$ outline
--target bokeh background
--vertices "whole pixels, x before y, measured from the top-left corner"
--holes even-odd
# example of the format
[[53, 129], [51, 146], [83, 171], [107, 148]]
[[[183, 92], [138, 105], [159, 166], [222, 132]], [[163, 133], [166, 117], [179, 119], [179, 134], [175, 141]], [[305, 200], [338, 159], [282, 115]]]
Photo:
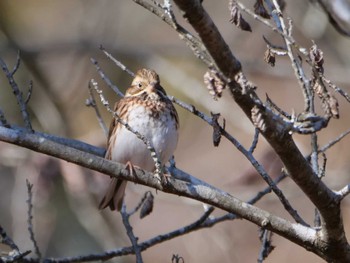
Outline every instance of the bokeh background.
[[[97, 80], [111, 103], [119, 99], [99, 77], [89, 58], [95, 58], [117, 86], [124, 90], [132, 79], [105, 57], [99, 49], [100, 44], [134, 71], [142, 67], [150, 67], [158, 72], [167, 92], [207, 113], [219, 111], [226, 120], [227, 130], [248, 148], [251, 143], [255, 129], [235, 104], [227, 91], [217, 102], [212, 99], [203, 83], [203, 76], [206, 70], [204, 64], [197, 60], [175, 32], [159, 19], [131, 1], [93, 0], [34, 0], [30, 1], [2, 0], [0, 4], [0, 56], [11, 67], [15, 63], [17, 51], [21, 54], [21, 65], [15, 78], [25, 94], [31, 79], [34, 83], [34, 90], [29, 106], [34, 129], [79, 140], [105, 148], [105, 135], [99, 126], [93, 110], [84, 105], [88, 95], [88, 83], [91, 78]], [[108, 177], [41, 154], [0, 142], [0, 223], [23, 251], [32, 248], [27, 229], [27, 201], [26, 178], [34, 185], [34, 217], [36, 237], [44, 257], [64, 257], [101, 252], [105, 250], [130, 245], [119, 214], [98, 210], [97, 205], [109, 181]], [[215, 149], [211, 141], [212, 128], [179, 107], [180, 139], [175, 156], [177, 166], [195, 176], [244, 200], [248, 200], [266, 186], [235, 147], [223, 139], [219, 147]], [[262, 39], [263, 35], [276, 44], [282, 44], [281, 39], [269, 29], [246, 15], [245, 19], [252, 25], [253, 33], [242, 32], [229, 22], [228, 1], [207, 1], [203, 3], [237, 57], [241, 60], [245, 74], [258, 86], [258, 93], [263, 99], [266, 94], [287, 112], [303, 110], [303, 99], [288, 59], [278, 57], [276, 67], [272, 68], [262, 61], [266, 45]], [[257, 226], [243, 220], [228, 222], [169, 241], [143, 252], [144, 262], [170, 262], [173, 254], [182, 256], [186, 262], [256, 262], [260, 248]], [[346, 91], [350, 89], [350, 40], [334, 30], [320, 8], [301, 0], [287, 1], [286, 13], [293, 19], [295, 39], [309, 49], [313, 39], [324, 52], [326, 76]], [[135, 215], [132, 219], [135, 234], [142, 241], [193, 222], [204, 212], [200, 202], [152, 191], [155, 196], [154, 213], [142, 220]], [[350, 139], [347, 138], [327, 152], [327, 171], [326, 182], [334, 189], [339, 189], [349, 181], [349, 151]], [[318, 257], [274, 234], [273, 243], [276, 248], [265, 262], [323, 262]], [[292, 204], [308, 222], [313, 223], [314, 208], [290, 179], [286, 179], [280, 186]], [[322, 146], [350, 127], [349, 104], [337, 94], [340, 105], [340, 120], [332, 120], [328, 128], [318, 134]], [[15, 99], [4, 75], [0, 72], [0, 106], [10, 123], [23, 125]], [[279, 161], [261, 138], [255, 154], [274, 178], [281, 170]], [[290, 219], [274, 195], [270, 194], [257, 204], [261, 208]], [[129, 183], [126, 195], [126, 200], [129, 210], [136, 205], [147, 188]], [[308, 136], [294, 136], [304, 154], [310, 151]], [[343, 202], [343, 213], [347, 231], [350, 227], [349, 216], [349, 200]], [[134, 256], [114, 259], [114, 262], [135, 262]], [[111, 116], [100, 106], [105, 121], [109, 123]], [[252, 7], [254, 1], [243, 1], [248, 7]], [[180, 22], [187, 26], [174, 6]], [[215, 211], [214, 216], [223, 215], [223, 211]], [[0, 245], [0, 251], [9, 249]]]

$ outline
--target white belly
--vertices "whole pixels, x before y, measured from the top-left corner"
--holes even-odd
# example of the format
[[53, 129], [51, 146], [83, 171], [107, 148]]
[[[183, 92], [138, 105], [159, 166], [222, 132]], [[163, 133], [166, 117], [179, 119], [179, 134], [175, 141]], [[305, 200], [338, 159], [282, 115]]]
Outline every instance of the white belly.
[[[130, 113], [128, 124], [135, 130], [147, 138], [151, 142], [157, 153], [163, 165], [170, 159], [174, 152], [178, 141], [178, 132], [176, 128], [176, 123], [174, 119], [170, 118], [170, 113], [168, 112], [161, 114], [158, 118], [154, 118], [149, 115], [144, 113], [144, 109], [141, 105], [140, 107], [133, 109]], [[123, 126], [116, 137], [116, 146], [111, 153], [111, 159], [118, 162], [125, 163], [129, 161], [134, 165], [148, 171], [153, 171], [155, 165], [150, 153], [143, 141], [136, 137], [137, 136], [129, 131]]]

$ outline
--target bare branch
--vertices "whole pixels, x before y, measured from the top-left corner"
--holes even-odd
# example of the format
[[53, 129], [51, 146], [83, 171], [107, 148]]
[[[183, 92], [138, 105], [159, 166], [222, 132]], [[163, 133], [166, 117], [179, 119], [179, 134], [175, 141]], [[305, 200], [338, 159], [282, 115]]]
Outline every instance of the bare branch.
[[7, 234], [1, 225], [0, 226], [0, 243], [8, 246], [13, 250], [8, 253], [7, 254], [3, 253], [0, 254], [0, 262], [18, 262], [31, 252], [30, 250], [21, 253], [18, 247], [14, 242]]
[[33, 91], [33, 83], [32, 79], [29, 83], [29, 86], [27, 96], [25, 100], [25, 101], [26, 106], [29, 102]]
[[325, 78], [323, 74], [323, 78], [322, 78], [324, 82], [325, 82], [332, 88], [342, 96], [349, 102], [350, 102], [350, 96], [344, 91], [329, 80]]
[[28, 196], [27, 205], [28, 203], [28, 217], [27, 221], [28, 225], [28, 229], [30, 236], [30, 240], [32, 241], [35, 251], [35, 253], [39, 261], [41, 260], [42, 256], [36, 240], [35, 237], [33, 223], [33, 211], [32, 213], [33, 208], [32, 199], [33, 195], [32, 191], [33, 185], [29, 182], [28, 178], [26, 181]]
[[[127, 214], [131, 215], [130, 216], [134, 214], [141, 208], [142, 211], [142, 208], [149, 197], [151, 196], [151, 199], [153, 199], [153, 196], [151, 192], [150, 191], [146, 191], [148, 192], [145, 192], [143, 196], [137, 206]], [[140, 214], [140, 218], [142, 218], [145, 216], [141, 216]], [[150, 212], [147, 214], [148, 215]], [[152, 205], [153, 207], [153, 204]]]
[[[271, 188], [272, 187], [266, 187], [265, 189], [257, 193], [254, 197], [247, 201], [247, 203], [251, 204], [255, 204], [258, 201], [264, 196], [272, 191]], [[276, 185], [283, 180], [288, 177], [287, 173], [283, 170], [282, 169], [282, 174], [274, 180], [274, 182]]]
[[277, 111], [279, 114], [286, 118], [290, 120], [291, 118], [292, 120], [292, 116], [286, 112], [284, 111], [273, 102], [267, 94], [266, 95], [266, 105], [273, 110]]
[[[161, 243], [165, 241], [170, 240], [176, 237], [178, 237], [196, 230], [201, 225], [205, 222], [214, 209], [212, 207], [202, 215], [199, 219], [192, 223], [188, 225], [178, 229], [162, 235], [159, 235], [155, 237], [143, 242], [139, 244], [140, 250], [143, 251], [151, 247]], [[115, 250], [107, 251], [101, 254], [92, 254], [83, 256], [71, 257], [57, 259], [51, 258], [45, 259], [45, 262], [50, 263], [65, 263], [82, 262], [101, 261], [105, 261], [112, 258], [119, 256], [134, 254], [133, 247], [126, 247], [120, 248]], [[36, 260], [28, 259], [24, 259], [23, 262], [39, 262]]]
[[[310, 85], [310, 81], [306, 77], [303, 68], [302, 68], [300, 59], [295, 56], [293, 52], [293, 42], [290, 41], [290, 37], [292, 32], [286, 26], [279, 5], [276, 0], [272, 0], [273, 4], [268, 0], [267, 3], [273, 18], [278, 28], [283, 32], [282, 36], [286, 45], [287, 53], [290, 60], [296, 77], [302, 90], [304, 98], [305, 105], [304, 109], [307, 113], [313, 106], [312, 105], [313, 102], [312, 97], [312, 90]], [[288, 38], [283, 36], [289, 36]]]
[[132, 244], [133, 250], [136, 256], [136, 263], [141, 263], [143, 262], [141, 254], [141, 250], [137, 242], [138, 242], [138, 238], [134, 235], [132, 226], [130, 224], [129, 220], [130, 214], [127, 213], [125, 204], [123, 204], [121, 210], [122, 220], [128, 236]]
[[261, 248], [258, 259], [258, 263], [262, 263], [268, 256], [273, 250], [275, 248], [272, 244], [272, 232], [269, 231], [265, 229], [260, 229], [261, 232], [259, 237], [261, 242]]
[[152, 173], [144, 171], [135, 168], [135, 176], [130, 175], [128, 171], [124, 169], [124, 165], [84, 152], [75, 149], [71, 147], [62, 145], [47, 139], [35, 133], [21, 132], [17, 130], [0, 127], [0, 140], [10, 143], [18, 145], [71, 162], [75, 163], [81, 166], [107, 174], [111, 176], [149, 186], [168, 193], [185, 196], [222, 209], [231, 213], [239, 214], [242, 217], [260, 226], [275, 232], [304, 246], [318, 253], [314, 246], [314, 241], [316, 237], [316, 232], [309, 228], [298, 224], [293, 224], [286, 220], [271, 214], [261, 209], [243, 202], [229, 194], [221, 190], [214, 187], [201, 184], [192, 184], [177, 180], [171, 176], [166, 185], [160, 184], [158, 179], [154, 177]]
[[152, 13], [157, 16], [174, 29], [179, 35], [180, 39], [184, 40], [186, 44], [190, 47], [196, 57], [202, 60], [207, 66], [212, 68], [216, 66], [211, 57], [208, 51], [201, 41], [196, 37], [192, 35], [192, 34], [179, 24], [178, 24], [174, 18], [168, 15], [168, 7], [162, 7], [158, 4], [152, 5], [143, 0], [132, 0], [137, 4], [143, 7]]
[[245, 12], [261, 23], [265, 25], [271, 29], [272, 31], [277, 33], [281, 35], [285, 38], [289, 39], [290, 43], [296, 48], [298, 49], [298, 51], [305, 55], [307, 55], [307, 53], [306, 49], [298, 45], [292, 36], [288, 34], [286, 34], [280, 29], [271, 24], [268, 20], [264, 19], [257, 15], [251, 10], [242, 4], [241, 2], [237, 1], [237, 3], [241, 10]]
[[93, 90], [92, 91], [93, 87], [91, 85], [96, 81], [92, 80], [91, 79], [88, 85], [89, 94], [90, 98], [86, 100], [86, 106], [91, 107], [93, 107], [100, 126], [102, 129], [106, 137], [108, 136], [108, 129], [104, 121], [103, 120], [98, 108], [94, 95]]
[[266, 139], [279, 156], [288, 171], [290, 176], [320, 211], [324, 222], [322, 228], [326, 229], [323, 233], [327, 244], [332, 244], [336, 249], [327, 254], [320, 252], [320, 255], [324, 258], [337, 260], [341, 258], [344, 260], [350, 260], [349, 246], [344, 233], [344, 229], [342, 217], [333, 215], [340, 215], [340, 206], [335, 194], [319, 179], [296, 145], [291, 136], [289, 126], [266, 107], [265, 107], [252, 88], [249, 82], [241, 71], [241, 67], [239, 61], [234, 57], [229, 48], [221, 36], [216, 26], [199, 1], [195, 0], [173, 0], [180, 9], [185, 17], [199, 35], [201, 39], [224, 76], [228, 79], [227, 83], [233, 97], [236, 102], [242, 109], [249, 118], [251, 118], [251, 111], [254, 107], [258, 107], [266, 124], [266, 130], [261, 132]]
[[91, 58], [91, 61], [95, 66], [100, 76], [106, 83], [118, 96], [123, 97], [124, 97], [124, 95], [117, 86], [112, 83], [109, 78], [108, 78], [100, 67], [98, 63], [95, 59]]
[[286, 210], [296, 221], [297, 222], [302, 224], [306, 226], [308, 226], [308, 224], [301, 218], [297, 212], [290, 204], [288, 200], [284, 195], [281, 190], [277, 187], [271, 178], [268, 174], [255, 158], [252, 154], [252, 153], [247, 150], [231, 135], [226, 132], [226, 130], [222, 129], [221, 130], [221, 134], [231, 142], [244, 156], [248, 159], [259, 174], [271, 188], [272, 190], [277, 196], [283, 205]]
[[[105, 50], [105, 49], [101, 44], [100, 46], [100, 50], [103, 51], [103, 52], [107, 57], [108, 58], [115, 63], [117, 67], [121, 68], [122, 70], [126, 72], [132, 77], [133, 77], [136, 75], [123, 64], [118, 60], [113, 57], [110, 53]], [[121, 97], [123, 97], [122, 95]]]
[[[284, 196], [283, 194], [277, 187], [273, 182], [273, 180], [269, 177], [267, 173], [250, 152], [243, 147], [236, 139], [225, 130], [221, 128], [221, 135], [228, 139], [252, 164], [256, 170], [262, 177], [270, 186], [283, 204], [285, 208], [292, 216], [296, 221], [305, 225], [309, 225], [298, 215], [297, 211], [292, 208], [288, 200]], [[189, 105], [185, 103], [178, 100], [172, 96], [168, 96], [170, 100], [187, 110], [194, 114], [212, 126], [214, 125], [212, 122], [212, 118], [197, 110], [193, 105]]]
[[11, 127], [8, 123], [2, 110], [0, 108], [0, 122], [2, 126], [9, 128]]
[[346, 196], [350, 194], [350, 184], [348, 184], [340, 190], [335, 192], [340, 200], [344, 199]]
[[23, 95], [14, 79], [14, 74], [17, 70], [20, 64], [20, 58], [18, 54], [16, 64], [12, 72], [10, 72], [5, 62], [0, 58], [0, 65], [7, 78], [10, 85], [16, 97], [18, 105], [19, 105], [23, 120], [27, 129], [31, 132], [33, 132], [28, 111], [27, 110], [27, 106], [23, 98]]
[[16, 62], [13, 69], [12, 70], [10, 74], [10, 75], [14, 76], [14, 75], [17, 71], [19, 68], [21, 61], [20, 56], [20, 52], [18, 49], [17, 53]]
[[7, 234], [6, 232], [0, 224], [0, 240], [2, 244], [8, 245], [11, 249], [19, 251], [19, 248], [18, 247], [14, 242]]
[[252, 144], [249, 149], [248, 152], [252, 154], [253, 154], [254, 151], [258, 143], [259, 135], [260, 134], [259, 129], [255, 128], [255, 131], [253, 140]]
[[319, 152], [324, 152], [328, 150], [330, 148], [336, 144], [341, 140], [347, 136], [349, 133], [350, 135], [350, 130], [348, 130], [346, 131], [338, 136], [338, 137], [331, 141], [330, 142], [319, 149]]
[[[248, 159], [259, 174], [268, 184], [276, 195], [277, 195], [284, 207], [296, 221], [304, 225], [308, 225], [298, 214], [296, 210], [292, 208], [289, 202], [278, 187], [277, 187], [264, 169], [249, 151], [244, 148], [236, 139], [225, 130], [221, 128], [221, 135], [228, 139], [244, 156]], [[168, 96], [170, 100], [199, 117], [210, 125], [214, 127], [212, 122], [212, 118], [211, 118], [203, 113], [198, 111], [193, 105], [188, 105], [183, 102], [178, 101], [178, 100], [171, 96]]]
[[[241, 70], [241, 65], [224, 41], [214, 23], [204, 9], [201, 0], [174, 0], [185, 17], [198, 34], [199, 38], [194, 37], [179, 25], [173, 12], [170, 1], [164, 0], [164, 5], [155, 0], [132, 0], [155, 14], [172, 27], [191, 48], [196, 56], [204, 61], [210, 68], [215, 70], [225, 86], [229, 88], [233, 98], [255, 125], [256, 130], [252, 144], [249, 150], [242, 146], [218, 121], [218, 115], [211, 118], [191, 105], [179, 102], [185, 108], [205, 121], [214, 128], [214, 143], [218, 144], [222, 136], [226, 138], [247, 158], [269, 186], [248, 202], [242, 202], [233, 196], [181, 171], [172, 165], [167, 170], [176, 175], [163, 184], [150, 173], [136, 169], [134, 176], [130, 175], [121, 164], [98, 157], [102, 151], [86, 145], [82, 146], [78, 143], [73, 145], [63, 139], [37, 133], [30, 133], [31, 127], [27, 130], [13, 129], [6, 125], [6, 120], [0, 110], [0, 140], [58, 157], [106, 174], [152, 187], [171, 194], [185, 196], [216, 207], [228, 212], [225, 216], [218, 218], [209, 218], [207, 212], [194, 223], [201, 222], [192, 228], [181, 228], [172, 232], [171, 236], [162, 235], [149, 240], [154, 240], [154, 244], [227, 220], [243, 218], [265, 229], [262, 241], [269, 243], [268, 231], [272, 231], [300, 245], [331, 262], [350, 262], [350, 247], [345, 236], [340, 207], [341, 200], [350, 192], [349, 185], [337, 192], [331, 190], [319, 178], [324, 174], [326, 162], [325, 150], [332, 146], [333, 141], [321, 148], [318, 145], [317, 131], [327, 126], [331, 115], [338, 116], [338, 107], [336, 99], [330, 95], [325, 86], [320, 100], [325, 108], [325, 117], [316, 116], [314, 107], [315, 79], [330, 85], [323, 76], [322, 60], [318, 65], [311, 61], [313, 69], [319, 73], [308, 79], [304, 73], [298, 51], [303, 53], [309, 60], [312, 54], [301, 52], [292, 36], [292, 21], [284, 18], [276, 0], [265, 0], [269, 8], [269, 14], [260, 8], [260, 12], [265, 13], [265, 17], [271, 15], [277, 26], [277, 30], [285, 40], [286, 48], [303, 93], [305, 101], [305, 111], [298, 115], [291, 116], [268, 103], [264, 104], [255, 92], [256, 87], [247, 79]], [[277, 186], [277, 181], [273, 181], [269, 175], [253, 156], [253, 152], [258, 142], [259, 134], [263, 135], [281, 159], [288, 174], [304, 192], [316, 207], [315, 228], [310, 227], [297, 213]], [[71, 258], [50, 259], [46, 262], [65, 262], [105, 260], [115, 256], [136, 253], [137, 262], [142, 262], [141, 253], [149, 243], [138, 243], [129, 223], [129, 218], [134, 212], [128, 214], [124, 206], [128, 233], [132, 246], [103, 253]], [[251, 205], [272, 190], [275, 193], [285, 208], [297, 223], [293, 223]], [[311, 155], [307, 157], [303, 156], [291, 137], [293, 131], [306, 134], [312, 133]], [[92, 86], [98, 93], [102, 102], [118, 121], [126, 126], [109, 106], [96, 82], [92, 81]], [[159, 173], [160, 164], [153, 146], [146, 140], [145, 143], [152, 153]], [[125, 71], [129, 70], [118, 61], [101, 46], [105, 55]], [[91, 59], [102, 79], [109, 81], [95, 60]], [[20, 64], [19, 54], [17, 61], [10, 75], [12, 79]], [[324, 158], [323, 166], [319, 168], [319, 156], [320, 152]], [[270, 246], [263, 245], [260, 259]], [[236, 20], [241, 23], [241, 14], [236, 10]], [[281, 178], [285, 178], [287, 173], [283, 169]], [[110, 80], [108, 87], [116, 88]], [[23, 101], [23, 94], [19, 91], [20, 96]], [[338, 92], [346, 98], [343, 91]], [[95, 104], [90, 98], [89, 104]], [[143, 201], [134, 210], [138, 210]], [[28, 214], [31, 221], [31, 210]], [[345, 136], [340, 135], [338, 141]], [[84, 146], [88, 150], [84, 153]], [[337, 87], [331, 87], [337, 91]], [[185, 178], [182, 182], [179, 178]]]

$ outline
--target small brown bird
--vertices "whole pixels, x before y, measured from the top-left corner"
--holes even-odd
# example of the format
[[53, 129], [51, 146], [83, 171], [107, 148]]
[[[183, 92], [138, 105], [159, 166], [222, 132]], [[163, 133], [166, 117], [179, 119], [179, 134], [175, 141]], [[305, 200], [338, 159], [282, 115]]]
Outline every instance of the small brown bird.
[[[169, 161], [175, 150], [178, 140], [178, 129], [179, 125], [177, 112], [172, 103], [168, 98], [165, 91], [161, 86], [158, 74], [154, 71], [149, 69], [142, 69], [137, 71], [135, 77], [126, 92], [125, 97], [116, 103], [114, 109], [118, 116], [132, 128], [148, 139], [152, 144], [162, 165]], [[147, 148], [143, 141], [134, 134], [128, 130], [114, 118], [110, 125], [106, 158], [114, 161], [138, 167], [147, 171], [153, 172], [155, 169], [155, 164], [151, 156], [151, 152]], [[122, 205], [127, 182], [113, 177], [106, 194], [100, 202], [99, 208], [103, 209], [109, 206], [111, 210], [120, 210]]]

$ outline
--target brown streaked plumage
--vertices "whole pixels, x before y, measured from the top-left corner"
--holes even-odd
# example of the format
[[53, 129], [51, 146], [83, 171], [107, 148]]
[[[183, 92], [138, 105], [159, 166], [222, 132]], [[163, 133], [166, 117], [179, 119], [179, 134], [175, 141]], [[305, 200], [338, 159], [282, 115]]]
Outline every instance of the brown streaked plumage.
[[[126, 122], [135, 130], [144, 136], [151, 142], [157, 153], [162, 165], [166, 163], [174, 153], [178, 139], [178, 115], [172, 103], [166, 96], [165, 90], [160, 85], [159, 75], [155, 71], [148, 69], [140, 69], [136, 74], [130, 86], [127, 90], [124, 98], [123, 98], [115, 104], [114, 110], [122, 120]], [[150, 172], [154, 171], [155, 165], [150, 153], [143, 141], [138, 138], [115, 119], [113, 119], [110, 125], [106, 158], [112, 160], [129, 165], [133, 165]], [[126, 181], [121, 180], [113, 177], [107, 192], [99, 204], [100, 210], [108, 207], [112, 210], [120, 210], [122, 205], [126, 186]]]

